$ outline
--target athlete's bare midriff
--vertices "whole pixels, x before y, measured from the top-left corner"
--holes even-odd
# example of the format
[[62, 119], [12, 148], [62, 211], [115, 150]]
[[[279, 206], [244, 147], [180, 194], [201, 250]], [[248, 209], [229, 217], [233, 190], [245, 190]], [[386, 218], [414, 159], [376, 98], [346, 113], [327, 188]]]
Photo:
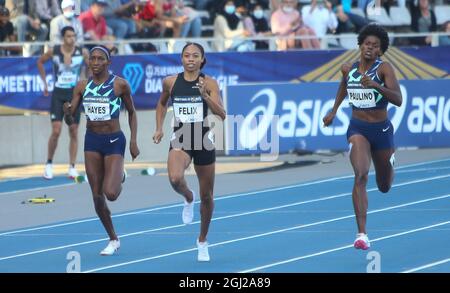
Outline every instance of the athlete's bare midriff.
[[375, 109], [367, 110], [369, 109], [359, 110], [352, 110], [352, 118], [356, 118], [356, 119], [368, 122], [381, 122], [386, 120], [388, 116], [387, 115], [387, 110], [383, 108], [384, 109]]
[[103, 134], [114, 133], [120, 131], [120, 126], [119, 119], [110, 119], [112, 120], [104, 121], [87, 121], [87, 126], [86, 126], [89, 131], [99, 134]]

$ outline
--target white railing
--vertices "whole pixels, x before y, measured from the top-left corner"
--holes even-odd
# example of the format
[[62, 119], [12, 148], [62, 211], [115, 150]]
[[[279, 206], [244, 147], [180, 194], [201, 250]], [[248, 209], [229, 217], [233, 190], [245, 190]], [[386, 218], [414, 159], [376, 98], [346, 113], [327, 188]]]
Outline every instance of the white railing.
[[[128, 54], [127, 45], [136, 44], [145, 44], [152, 43], [158, 51], [153, 53], [179, 53], [186, 42], [197, 42], [203, 45], [207, 52], [215, 52], [214, 45], [214, 41], [223, 41], [223, 39], [216, 39], [212, 37], [202, 37], [200, 38], [162, 38], [140, 39], [128, 39], [113, 41], [87, 41], [82, 43], [85, 45], [104, 44], [103, 45], [113, 44], [118, 48], [119, 54]], [[336, 48], [357, 49], [357, 34], [345, 34], [335, 35], [329, 34], [321, 38], [321, 49], [331, 49]], [[432, 36], [431, 46], [439, 46], [439, 36], [450, 36], [450, 33], [438, 32], [433, 33], [389, 33], [389, 37], [392, 45], [393, 39], [406, 38], [410, 38]], [[45, 46], [46, 48], [55, 45], [48, 41], [44, 42], [2, 42], [1, 47], [8, 47], [19, 46], [25, 48], [32, 46]], [[285, 39], [288, 37], [273, 36], [265, 37], [246, 37], [245, 40], [252, 40], [267, 41], [269, 45], [269, 50], [276, 51], [276, 40]], [[296, 36], [295, 40], [309, 39], [316, 38], [311, 36]], [[147, 54], [150, 52], [141, 52]], [[28, 57], [25, 53], [24, 57]]]

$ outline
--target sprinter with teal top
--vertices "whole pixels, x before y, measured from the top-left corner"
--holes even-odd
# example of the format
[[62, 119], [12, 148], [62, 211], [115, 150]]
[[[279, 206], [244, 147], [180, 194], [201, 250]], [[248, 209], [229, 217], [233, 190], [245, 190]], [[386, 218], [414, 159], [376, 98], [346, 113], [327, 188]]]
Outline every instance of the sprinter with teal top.
[[371, 160], [374, 164], [378, 189], [385, 194], [391, 188], [394, 176], [394, 142], [393, 135], [394, 131], [392, 123], [388, 119], [387, 108], [388, 102], [400, 107], [402, 103], [402, 97], [400, 87], [391, 64], [380, 59], [381, 55], [385, 53], [389, 45], [388, 33], [381, 27], [375, 24], [370, 24], [363, 28], [358, 36], [358, 43], [360, 50], [360, 57], [358, 61], [352, 64], [344, 64], [341, 69], [343, 76], [336, 97], [332, 111], [323, 118], [324, 126], [331, 125], [339, 107], [346, 96], [352, 108], [352, 117], [347, 132], [350, 160], [355, 174], [352, 195], [358, 231], [354, 245], [356, 249], [368, 249], [370, 244], [366, 229], [366, 223], [368, 200], [366, 187]]

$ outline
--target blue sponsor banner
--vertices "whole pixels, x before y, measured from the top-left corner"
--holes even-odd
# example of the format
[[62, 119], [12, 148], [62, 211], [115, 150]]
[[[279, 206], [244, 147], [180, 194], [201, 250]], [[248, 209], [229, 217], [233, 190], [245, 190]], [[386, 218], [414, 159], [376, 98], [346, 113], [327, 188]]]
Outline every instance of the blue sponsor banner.
[[[25, 58], [15, 57], [13, 58], [0, 58], [0, 106], [4, 106], [33, 111], [48, 111], [50, 107], [50, 96], [43, 96], [43, 85], [36, 64], [38, 58]], [[49, 74], [47, 76], [47, 81], [49, 86], [48, 90], [53, 91], [53, 76]], [[45, 67], [47, 73], [51, 72], [52, 64], [51, 62], [46, 62]]]
[[[238, 84], [244, 82], [284, 82], [299, 78], [302, 74], [319, 66], [340, 55], [343, 51], [307, 51], [299, 55], [299, 52], [252, 52], [238, 53], [234, 52], [226, 53], [208, 53], [206, 57], [207, 62], [203, 72], [217, 80], [221, 90], [227, 85]], [[180, 54], [161, 54], [157, 55], [144, 55], [122, 56], [115, 57], [110, 68], [115, 74], [125, 77], [130, 83], [135, 103], [136, 109], [150, 109], [155, 108], [162, 90], [162, 81], [167, 76], [182, 72], [181, 59]]]
[[[306, 50], [304, 51], [270, 52], [242, 52], [206, 53], [207, 63], [203, 71], [217, 80], [221, 89], [229, 85], [233, 85], [249, 82], [286, 82], [295, 80], [310, 82], [340, 80], [340, 64], [355, 61], [359, 55], [358, 50]], [[166, 76], [176, 74], [182, 71], [180, 54], [143, 54], [139, 55], [113, 56], [110, 71], [128, 80], [137, 109], [154, 109], [162, 90], [162, 81]], [[2, 106], [30, 111], [48, 111], [50, 107], [50, 97], [43, 96], [43, 88], [36, 65], [37, 57], [29, 58], [0, 58], [0, 111]], [[448, 50], [444, 47], [434, 47], [432, 48], [390, 48], [384, 58], [392, 63], [400, 79], [427, 79], [448, 78], [448, 73], [450, 69], [450, 58], [448, 58]], [[50, 61], [45, 64], [49, 91], [53, 89], [53, 78]]]
[[[285, 153], [295, 150], [306, 150], [310, 151], [325, 150], [343, 150], [347, 149], [346, 133], [351, 115], [351, 109], [346, 99], [341, 105], [332, 125], [328, 127], [323, 127], [322, 119], [333, 107], [338, 85], [335, 81], [323, 83], [290, 83], [228, 86], [226, 92], [227, 119], [226, 124], [226, 154], [237, 155], [267, 153]], [[450, 99], [448, 89], [450, 85], [450, 80], [440, 80], [401, 81], [401, 87], [403, 102], [401, 107], [396, 107], [390, 104], [388, 108], [388, 113], [394, 127], [395, 135], [394, 139], [396, 147], [450, 147]]]

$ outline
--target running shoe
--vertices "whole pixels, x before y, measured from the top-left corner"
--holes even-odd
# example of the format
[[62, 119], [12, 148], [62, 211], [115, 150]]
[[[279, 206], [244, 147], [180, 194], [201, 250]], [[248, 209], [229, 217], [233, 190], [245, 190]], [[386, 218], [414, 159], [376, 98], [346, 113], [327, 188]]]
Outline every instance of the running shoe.
[[358, 233], [354, 242], [354, 246], [357, 250], [358, 249], [366, 250], [370, 248], [370, 243], [367, 234], [362, 233]]
[[206, 262], [210, 261], [210, 258], [208, 250], [208, 242], [199, 242], [198, 238], [197, 240], [198, 256], [198, 261], [201, 262]]
[[106, 248], [101, 251], [100, 254], [104, 256], [109, 256], [114, 254], [120, 247], [120, 240], [110, 240]]

